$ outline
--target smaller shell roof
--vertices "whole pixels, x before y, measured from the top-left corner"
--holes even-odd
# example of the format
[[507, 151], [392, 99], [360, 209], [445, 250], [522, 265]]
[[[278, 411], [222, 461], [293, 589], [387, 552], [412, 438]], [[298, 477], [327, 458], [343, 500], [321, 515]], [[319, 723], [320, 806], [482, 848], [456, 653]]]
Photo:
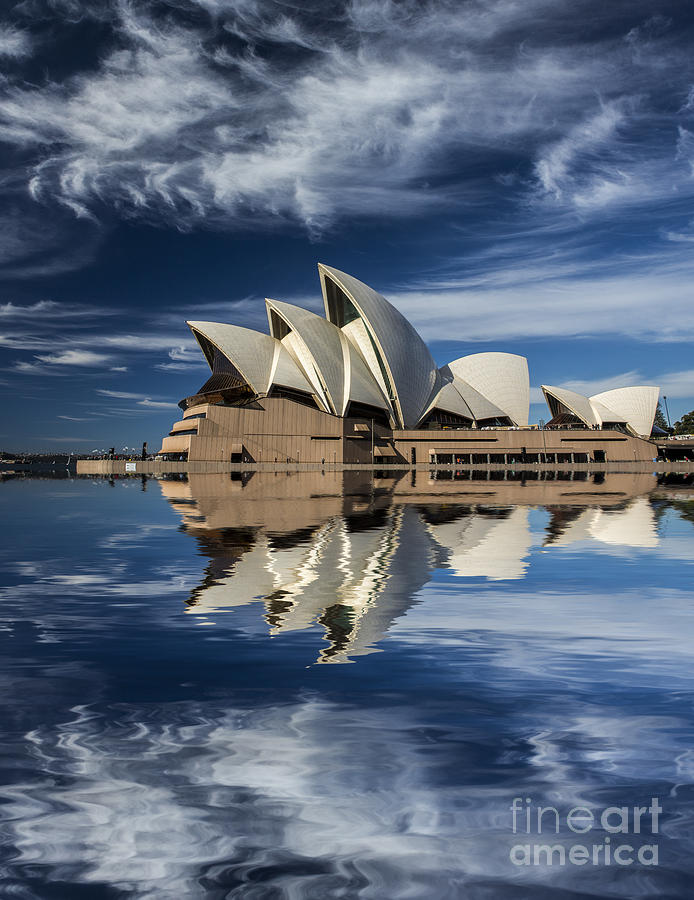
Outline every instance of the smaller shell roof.
[[609, 408], [600, 401], [593, 398], [588, 398], [591, 406], [600, 425], [607, 423], [613, 423], [626, 424], [626, 417], [619, 414], [614, 410]]
[[210, 363], [201, 336], [217, 348], [236, 368], [256, 394], [266, 394], [273, 383], [312, 394], [313, 390], [293, 359], [279, 341], [269, 335], [250, 329], [229, 324], [201, 321], [188, 321], [188, 325], [201, 346]]
[[314, 395], [314, 389], [308, 381], [292, 356], [280, 342], [276, 342], [276, 350], [269, 381], [268, 391], [272, 385], [277, 385]]
[[390, 406], [384, 397], [368, 366], [354, 346], [342, 333], [343, 346], [347, 355], [349, 367], [349, 377], [347, 383], [346, 402], [342, 412], [344, 416], [350, 401], [378, 408], [390, 414]]
[[656, 386], [632, 386], [610, 390], [588, 397], [579, 394], [564, 388], [543, 385], [542, 389], [548, 401], [552, 397], [561, 403], [587, 425], [599, 427], [606, 423], [626, 424], [636, 435], [647, 436], [651, 433], [660, 389]]
[[596, 426], [601, 424], [599, 417], [590, 402], [589, 398], [567, 389], [554, 386], [542, 385], [543, 392], [546, 398], [551, 396], [568, 409], [588, 426]]
[[590, 398], [592, 404], [601, 403], [625, 419], [629, 426], [634, 430], [637, 435], [645, 436], [651, 434], [660, 390], [658, 386], [648, 385], [642, 385], [614, 389], [594, 395]]
[[284, 302], [266, 299], [266, 303], [271, 330], [273, 326], [271, 312], [275, 311], [302, 341], [311, 357], [328, 393], [333, 408], [339, 415], [342, 410], [344, 391], [344, 369], [341, 331], [335, 325], [306, 309]]
[[451, 381], [455, 389], [459, 394], [471, 412], [473, 417], [476, 421], [488, 419], [507, 418], [508, 414], [501, 409], [484, 396], [467, 382], [454, 374], [449, 366], [444, 366], [439, 370], [442, 378], [447, 381]]
[[496, 351], [478, 353], [459, 358], [447, 364], [452, 372], [497, 406], [517, 425], [528, 425], [530, 394], [528, 365], [526, 358], [519, 355]]
[[456, 387], [453, 380], [446, 380], [434, 390], [431, 401], [427, 406], [422, 415], [421, 420], [424, 420], [429, 413], [435, 409], [439, 409], [443, 411], [452, 413], [471, 420], [476, 418]]
[[304, 344], [329, 394], [332, 405], [337, 415], [344, 415], [350, 401], [366, 404], [389, 412], [389, 406], [362, 357], [339, 328], [327, 320], [303, 308], [279, 301], [266, 299], [271, 328], [273, 327], [271, 311], [279, 315]]

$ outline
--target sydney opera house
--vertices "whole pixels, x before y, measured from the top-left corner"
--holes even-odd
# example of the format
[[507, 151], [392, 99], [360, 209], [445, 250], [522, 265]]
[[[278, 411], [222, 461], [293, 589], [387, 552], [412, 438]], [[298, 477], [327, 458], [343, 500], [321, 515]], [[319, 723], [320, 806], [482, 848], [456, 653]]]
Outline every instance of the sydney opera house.
[[528, 424], [530, 391], [527, 359], [501, 351], [471, 354], [437, 367], [425, 343], [404, 316], [381, 295], [351, 275], [318, 264], [326, 317], [277, 300], [266, 299], [269, 334], [234, 325], [201, 321], [188, 322], [210, 368], [210, 376], [196, 393], [180, 401], [183, 415], [163, 440], [160, 452], [164, 459], [237, 463], [426, 464], [546, 462], [553, 463], [652, 459], [653, 447], [649, 440], [659, 392], [657, 387], [627, 387], [587, 397], [560, 388], [543, 386], [552, 418], [542, 431]]

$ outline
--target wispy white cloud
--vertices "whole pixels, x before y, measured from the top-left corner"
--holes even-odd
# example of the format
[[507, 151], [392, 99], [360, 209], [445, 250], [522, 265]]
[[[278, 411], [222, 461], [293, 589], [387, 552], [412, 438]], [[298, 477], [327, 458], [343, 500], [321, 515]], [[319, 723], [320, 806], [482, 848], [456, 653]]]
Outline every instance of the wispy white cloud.
[[664, 231], [663, 235], [666, 239], [675, 243], [694, 243], [694, 233], [668, 231]]
[[662, 373], [654, 377], [654, 383], [660, 384], [661, 394], [670, 398], [681, 399], [691, 399], [694, 395], [694, 369], [667, 373]]
[[70, 366], [100, 366], [109, 361], [109, 356], [85, 350], [65, 350], [60, 352], [43, 356], [35, 357], [40, 361], [51, 365]]
[[157, 364], [153, 367], [159, 371], [170, 372], [190, 372], [196, 370], [200, 370], [208, 368], [204, 360], [198, 363], [187, 363], [181, 362], [161, 363]]
[[27, 305], [19, 305], [10, 301], [0, 305], [0, 318], [8, 320], [21, 319], [37, 319], [41, 320], [50, 319], [92, 318], [97, 316], [112, 315], [114, 311], [102, 306], [92, 306], [72, 304], [64, 304], [46, 300]]
[[207, 364], [197, 347], [179, 346], [170, 349], [168, 355], [171, 361], [167, 363], [159, 363], [155, 365], [155, 368], [162, 371], [177, 372], [185, 372], [208, 368]]
[[27, 190], [25, 165], [14, 171], [0, 170], [0, 187], [2, 202], [0, 209], [0, 279], [6, 280], [10, 279], [54, 275], [80, 267], [92, 259], [105, 233], [105, 228], [85, 227], [83, 223], [77, 222], [71, 212], [53, 204], [50, 214], [31, 200]]
[[[150, 408], [139, 404], [135, 404], [127, 407], [110, 406], [106, 409], [96, 409], [92, 410], [92, 414], [96, 417], [109, 419], [116, 418], [135, 420], [140, 418], [145, 419], [149, 416], [151, 420], [154, 411]], [[160, 432], [157, 437], [161, 436]]]
[[27, 306], [22, 306], [16, 305], [11, 302], [0, 304], [0, 318], [21, 318], [46, 315], [54, 312], [54, 308], [58, 305], [50, 301], [39, 301], [35, 303]]
[[107, 389], [97, 389], [96, 393], [109, 398], [124, 400], [134, 400], [138, 406], [154, 409], [171, 409], [178, 408], [177, 403], [170, 401], [153, 399], [150, 397], [142, 394], [118, 391]]
[[32, 42], [27, 32], [18, 29], [7, 25], [0, 24], [0, 58], [21, 58], [29, 55], [32, 51]]
[[174, 361], [188, 363], [194, 362], [197, 363], [200, 358], [200, 352], [197, 346], [193, 347], [185, 345], [181, 345], [170, 349], [168, 353], [169, 358]]
[[[192, 338], [188, 338], [181, 319], [178, 330], [171, 326], [163, 331], [155, 316], [148, 318], [146, 313], [142, 315], [143, 332], [138, 335], [101, 332], [98, 315], [92, 316], [87, 306], [54, 304], [47, 300], [28, 306], [16, 306], [10, 303], [0, 307], [0, 318], [6, 322], [6, 332], [0, 335], [0, 347], [7, 350], [34, 351], [35, 355], [31, 359], [15, 360], [10, 370], [18, 375], [66, 374], [71, 367], [93, 367], [116, 374], [127, 373], [141, 356], [155, 357], [164, 350], [170, 362], [161, 364], [162, 371], [191, 371], [205, 364]], [[26, 330], [26, 322], [31, 322], [31, 331]], [[113, 310], [105, 309], [103, 314], [110, 314]], [[130, 365], [122, 364], [125, 356]], [[57, 344], [62, 348], [58, 352], [55, 348]]]
[[179, 349], [187, 347], [191, 349], [197, 346], [193, 337], [185, 337], [185, 331], [182, 320], [177, 331], [172, 330], [169, 334], [154, 334], [150, 333], [142, 334], [99, 334], [89, 339], [98, 341], [100, 346], [105, 346], [130, 351], [138, 351], [150, 353], [159, 350], [171, 351], [172, 345]]
[[10, 334], [0, 334], [0, 347], [7, 349], [30, 350], [53, 350], [55, 347], [55, 337], [51, 338], [47, 336], [41, 336], [33, 334], [18, 333]]
[[[6, 140], [38, 154], [29, 187], [36, 200], [57, 200], [79, 217], [88, 218], [104, 202], [127, 216], [170, 220], [180, 227], [203, 219], [228, 225], [298, 220], [314, 232], [346, 217], [412, 215], [480, 201], [486, 190], [479, 163], [494, 156], [497, 175], [519, 164], [536, 172], [521, 191], [588, 214], [615, 202], [656, 201], [674, 190], [692, 196], [683, 174], [687, 167], [682, 136], [652, 128], [662, 114], [652, 87], [655, 73], [682, 93], [681, 115], [687, 116], [687, 54], [667, 27], [637, 27], [609, 38], [567, 39], [566, 15], [579, 15], [564, 2], [493, 0], [486, 4], [355, 2], [320, 17], [262, 0], [189, 0], [212, 15], [209, 21], [155, 17], [152, 6], [121, 1], [105, 6], [118, 39], [96, 69], [43, 85], [10, 87], [0, 105]], [[73, 14], [94, 14], [93, 4], [69, 2]], [[290, 46], [292, 54], [261, 52], [267, 43]], [[564, 22], [564, 41], [556, 42], [558, 22]], [[535, 39], [520, 42], [520, 29]]]
[[561, 199], [565, 191], [564, 185], [575, 166], [576, 158], [593, 150], [597, 150], [613, 139], [617, 126], [624, 117], [617, 104], [613, 103], [604, 107], [586, 121], [579, 124], [570, 129], [568, 134], [553, 145], [549, 146], [541, 158], [537, 161], [535, 166], [538, 179], [543, 189], [557, 199]]
[[501, 258], [496, 265], [488, 258], [484, 261], [481, 272], [442, 279], [433, 278], [409, 288], [384, 292], [414, 324], [426, 340], [472, 342], [494, 340], [513, 340], [543, 337], [595, 336], [611, 334], [658, 341], [686, 341], [694, 339], [694, 308], [691, 302], [691, 281], [694, 276], [694, 264], [686, 252], [664, 250], [658, 255], [633, 256], [594, 264], [577, 260], [553, 260], [548, 253], [546, 260], [515, 261]]
[[107, 397], [119, 399], [123, 399], [136, 400], [143, 399], [143, 395], [141, 394], [127, 392], [108, 390], [110, 389], [97, 389], [97, 393]]
[[154, 401], [148, 398], [143, 399], [138, 401], [138, 405], [151, 408], [160, 409], [178, 409], [178, 404], [174, 402]]
[[43, 374], [49, 371], [48, 367], [34, 362], [33, 363], [25, 360], [16, 360], [10, 370], [18, 374], [37, 375]]

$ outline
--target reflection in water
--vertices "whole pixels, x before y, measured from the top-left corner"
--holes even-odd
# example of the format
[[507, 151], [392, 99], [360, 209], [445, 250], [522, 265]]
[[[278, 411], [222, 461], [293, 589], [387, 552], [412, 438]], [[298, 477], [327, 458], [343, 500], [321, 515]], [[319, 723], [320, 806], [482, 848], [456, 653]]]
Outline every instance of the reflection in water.
[[624, 546], [645, 548], [656, 547], [658, 543], [655, 513], [648, 499], [643, 496], [634, 500], [624, 509], [589, 508], [581, 511], [574, 510], [572, 515], [559, 530], [553, 530], [546, 543], [562, 546], [581, 541], [592, 540]]
[[[208, 897], [240, 900], [340, 898], [442, 900], [461, 898], [619, 898], [688, 897], [687, 873], [691, 871], [691, 811], [676, 791], [693, 776], [691, 758], [673, 765], [671, 751], [691, 737], [674, 708], [665, 716], [648, 703], [634, 716], [609, 699], [599, 710], [579, 692], [570, 693], [571, 708], [562, 707], [561, 697], [545, 696], [543, 712], [522, 712], [527, 692], [542, 697], [540, 685], [528, 682], [485, 689], [483, 669], [471, 673], [453, 708], [439, 709], [444, 697], [432, 688], [428, 707], [387, 706], [385, 696], [370, 705], [305, 698], [259, 709], [171, 702], [163, 713], [143, 704], [126, 708], [78, 709], [54, 727], [39, 726], [27, 736], [41, 779], [19, 779], [2, 793], [15, 856], [7, 879], [8, 897]], [[508, 811], [513, 795], [527, 796], [568, 809], [578, 804], [601, 809], [613, 802], [634, 804], [650, 798], [654, 792], [679, 804], [679, 815], [660, 837], [664, 866], [655, 872], [635, 865], [615, 882], [613, 868], [580, 870], [545, 866], [518, 873], [508, 861], [513, 842]], [[49, 872], [55, 893], [21, 892], [20, 883], [39, 886]], [[570, 846], [573, 834], [551, 835]], [[637, 846], [649, 836], [629, 836]], [[605, 789], [614, 780], [622, 787]]]
[[656, 487], [654, 476], [610, 473], [588, 478], [586, 473], [533, 472], [512, 480], [441, 479], [436, 472], [413, 484], [407, 477], [370, 480], [356, 473], [318, 473], [290, 474], [256, 473], [232, 480], [228, 475], [190, 475], [186, 481], [161, 481], [161, 489], [210, 560], [204, 579], [190, 594], [188, 611], [202, 620], [222, 610], [262, 601], [270, 635], [322, 626], [328, 646], [320, 654], [320, 662], [344, 662], [374, 650], [393, 622], [413, 605], [417, 593], [439, 568], [452, 577], [510, 581], [526, 576], [534, 540], [530, 522], [530, 509], [541, 504], [551, 511], [545, 544], [559, 546], [588, 540], [633, 547], [653, 547], [657, 545], [656, 518], [648, 498], [639, 495]]
[[527, 559], [532, 542], [527, 507], [500, 509], [479, 506], [450, 522], [430, 524], [429, 528], [435, 539], [447, 555], [447, 564], [458, 577], [484, 577], [494, 580], [509, 580], [522, 578], [527, 568]]
[[[166, 480], [142, 493], [140, 480], [66, 482], [57, 493], [37, 483], [3, 483], [0, 498], [13, 522], [13, 542], [0, 542], [0, 770], [0, 896], [68, 900], [204, 898], [208, 900], [613, 900], [690, 899], [694, 869], [694, 658], [692, 490], [684, 484], [657, 484], [653, 476], [554, 477], [440, 478], [421, 473], [371, 482], [354, 475], [210, 476]], [[657, 796], [663, 807], [659, 866], [513, 866], [511, 803], [516, 796], [567, 813], [572, 807], [647, 806]], [[550, 840], [570, 848], [580, 837], [563, 826]], [[343, 666], [315, 665], [317, 635], [325, 637], [319, 661], [354, 662]], [[579, 843], [602, 843], [606, 833], [598, 827]], [[627, 838], [635, 846], [653, 841], [647, 831]]]

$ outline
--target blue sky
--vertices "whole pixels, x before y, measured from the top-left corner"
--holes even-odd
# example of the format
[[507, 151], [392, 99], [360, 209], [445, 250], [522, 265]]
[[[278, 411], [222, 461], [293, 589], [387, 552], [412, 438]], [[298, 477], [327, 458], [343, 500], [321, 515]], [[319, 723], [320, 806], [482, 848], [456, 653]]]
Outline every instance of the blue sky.
[[[221, 320], [265, 329], [264, 296], [320, 308], [317, 260], [347, 271], [380, 290], [412, 320], [441, 364], [465, 353], [497, 349], [528, 355], [535, 401], [541, 383], [560, 384], [589, 393], [624, 384], [656, 383], [667, 396], [672, 420], [694, 407], [694, 302], [694, 10], [682, 2], [559, 0], [276, 2], [269, 0], [26, 0], [3, 4], [0, 19], [0, 383], [5, 399], [0, 448], [81, 450], [156, 443], [178, 416], [176, 403], [206, 380], [206, 366], [184, 323], [186, 318]], [[536, 404], [530, 419], [548, 418], [544, 404]]]

